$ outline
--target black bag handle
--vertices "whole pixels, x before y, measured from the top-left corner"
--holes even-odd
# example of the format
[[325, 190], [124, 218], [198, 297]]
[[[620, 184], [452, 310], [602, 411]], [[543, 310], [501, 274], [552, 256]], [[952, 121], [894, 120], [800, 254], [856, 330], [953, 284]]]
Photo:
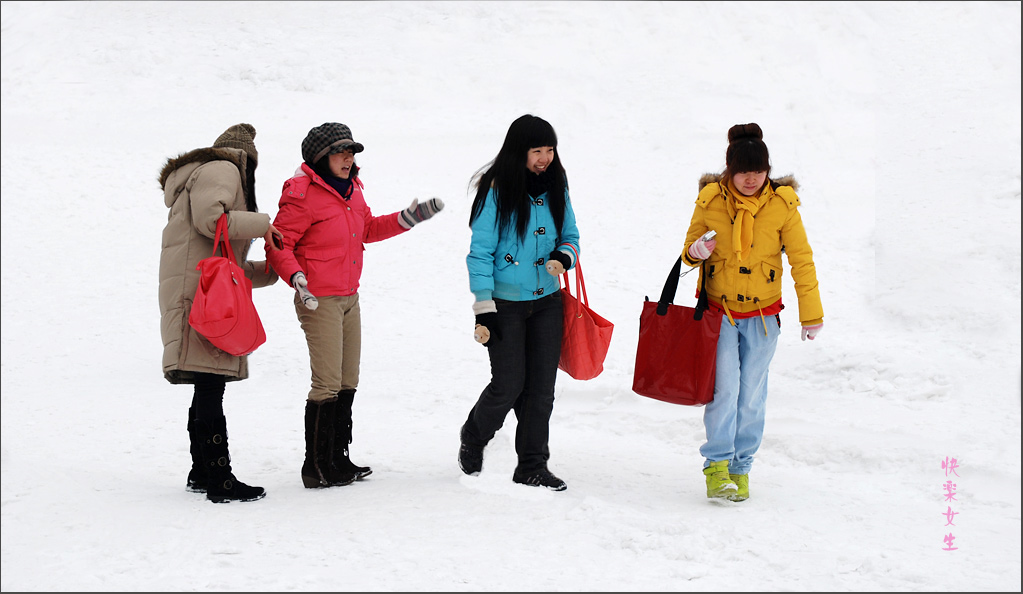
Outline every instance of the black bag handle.
[[[656, 310], [657, 315], [662, 316], [666, 315], [668, 310], [668, 306], [673, 302], [681, 275], [681, 267], [683, 263], [681, 255], [675, 263], [664, 284], [658, 303]], [[704, 312], [709, 308], [709, 298], [705, 287], [704, 278], [706, 260], [701, 261], [700, 286], [700, 290], [698, 299], [693, 318], [695, 320], [701, 320]]]

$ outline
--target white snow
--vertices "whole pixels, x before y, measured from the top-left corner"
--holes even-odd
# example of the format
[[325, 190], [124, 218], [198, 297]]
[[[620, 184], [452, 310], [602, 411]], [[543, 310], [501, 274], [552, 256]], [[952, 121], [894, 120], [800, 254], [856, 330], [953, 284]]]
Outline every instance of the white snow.
[[[2, 590], [6, 591], [596, 591], [1020, 591], [1020, 2], [665, 2], [4, 2], [2, 12]], [[211, 143], [231, 124], [247, 121], [257, 127], [259, 205], [272, 216], [308, 129], [328, 121], [344, 122], [367, 148], [358, 157], [368, 201], [378, 215], [403, 209], [413, 198], [442, 197], [446, 210], [407, 234], [368, 247], [361, 292], [365, 339], [352, 458], [375, 469], [366, 482], [325, 490], [304, 490], [298, 475], [304, 451], [302, 417], [309, 372], [304, 341], [284, 282], [254, 294], [270, 340], [250, 357], [251, 379], [229, 385], [225, 399], [234, 467], [240, 479], [269, 491], [258, 503], [215, 505], [183, 489], [189, 461], [185, 421], [191, 390], [162, 379], [157, 277], [161, 233], [167, 213], [156, 177], [167, 158]], [[782, 339], [773, 364], [765, 439], [751, 473], [751, 499], [738, 504], [707, 501], [701, 468], [702, 410], [637, 397], [631, 390], [641, 302], [657, 294], [682, 244], [702, 173], [722, 170], [728, 126], [749, 121], [763, 126], [776, 175], [795, 174], [822, 290], [826, 326], [816, 341], [800, 342], [791, 280], [787, 273]], [[570, 485], [559, 494], [512, 484], [514, 415], [487, 449], [483, 474], [467, 478], [457, 468], [458, 428], [490, 376], [485, 350], [475, 343], [467, 274], [469, 179], [496, 154], [511, 121], [528, 112], [555, 125], [577, 215], [590, 304], [617, 325], [603, 375], [583, 383], [560, 373], [551, 431], [551, 469]], [[677, 301], [690, 303], [696, 275], [683, 278]], [[957, 484], [957, 501], [945, 502], [943, 483]], [[958, 474], [946, 478], [945, 458], [958, 460]], [[950, 532], [958, 551], [943, 551]]]

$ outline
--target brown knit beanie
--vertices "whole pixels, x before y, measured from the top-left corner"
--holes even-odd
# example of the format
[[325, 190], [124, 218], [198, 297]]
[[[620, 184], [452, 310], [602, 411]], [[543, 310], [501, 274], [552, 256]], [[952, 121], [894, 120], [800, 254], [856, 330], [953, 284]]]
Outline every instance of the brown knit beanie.
[[213, 146], [216, 147], [223, 147], [238, 148], [244, 150], [249, 158], [251, 158], [254, 164], [258, 164], [258, 153], [254, 143], [254, 138], [256, 135], [256, 130], [251, 124], [245, 123], [241, 123], [230, 127], [218, 137]]

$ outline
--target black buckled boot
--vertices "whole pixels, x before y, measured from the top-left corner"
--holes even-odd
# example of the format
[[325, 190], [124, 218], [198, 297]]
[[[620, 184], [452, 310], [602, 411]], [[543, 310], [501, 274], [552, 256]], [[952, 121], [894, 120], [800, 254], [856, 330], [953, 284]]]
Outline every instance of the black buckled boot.
[[336, 468], [333, 463], [333, 451], [335, 439], [334, 418], [338, 399], [333, 398], [322, 401], [307, 401], [305, 411], [305, 434], [306, 448], [305, 459], [301, 472], [303, 483], [306, 488], [320, 488], [350, 484], [356, 480], [354, 473], [345, 473]]
[[189, 435], [192, 466], [189, 472], [186, 483], [186, 490], [190, 492], [199, 493], [206, 493], [208, 482], [208, 472], [203, 464], [202, 456], [200, 448], [200, 440], [197, 433], [195, 425], [195, 406], [188, 408], [188, 415], [187, 430]]
[[334, 465], [339, 472], [347, 474], [354, 474], [357, 480], [361, 480], [372, 473], [371, 467], [355, 465], [350, 459], [349, 445], [352, 441], [353, 415], [352, 408], [356, 389], [348, 389], [339, 392], [335, 420]]
[[204, 466], [208, 472], [207, 499], [215, 503], [223, 503], [235, 501], [253, 501], [263, 498], [267, 492], [261, 487], [248, 485], [236, 479], [232, 471], [227, 440], [226, 417], [218, 417], [210, 425], [201, 420], [195, 420], [194, 426], [199, 440], [199, 447]]

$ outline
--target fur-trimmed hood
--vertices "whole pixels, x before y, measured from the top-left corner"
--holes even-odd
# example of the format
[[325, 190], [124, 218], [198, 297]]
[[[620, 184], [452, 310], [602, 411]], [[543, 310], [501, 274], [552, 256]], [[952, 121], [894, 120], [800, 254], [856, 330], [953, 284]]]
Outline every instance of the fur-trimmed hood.
[[[793, 175], [789, 174], [778, 178], [769, 180], [773, 189], [783, 186], [790, 186], [794, 191], [798, 191], [799, 186]], [[698, 189], [702, 191], [704, 187], [712, 183], [720, 182], [722, 177], [720, 173], [704, 173], [699, 179], [699, 187]]]
[[244, 175], [246, 153], [241, 149], [221, 147], [217, 148], [210, 147], [197, 149], [181, 154], [177, 157], [169, 158], [161, 170], [159, 177], [160, 188], [165, 190], [167, 180], [173, 171], [192, 163], [199, 165], [218, 160], [225, 160], [233, 162]]

